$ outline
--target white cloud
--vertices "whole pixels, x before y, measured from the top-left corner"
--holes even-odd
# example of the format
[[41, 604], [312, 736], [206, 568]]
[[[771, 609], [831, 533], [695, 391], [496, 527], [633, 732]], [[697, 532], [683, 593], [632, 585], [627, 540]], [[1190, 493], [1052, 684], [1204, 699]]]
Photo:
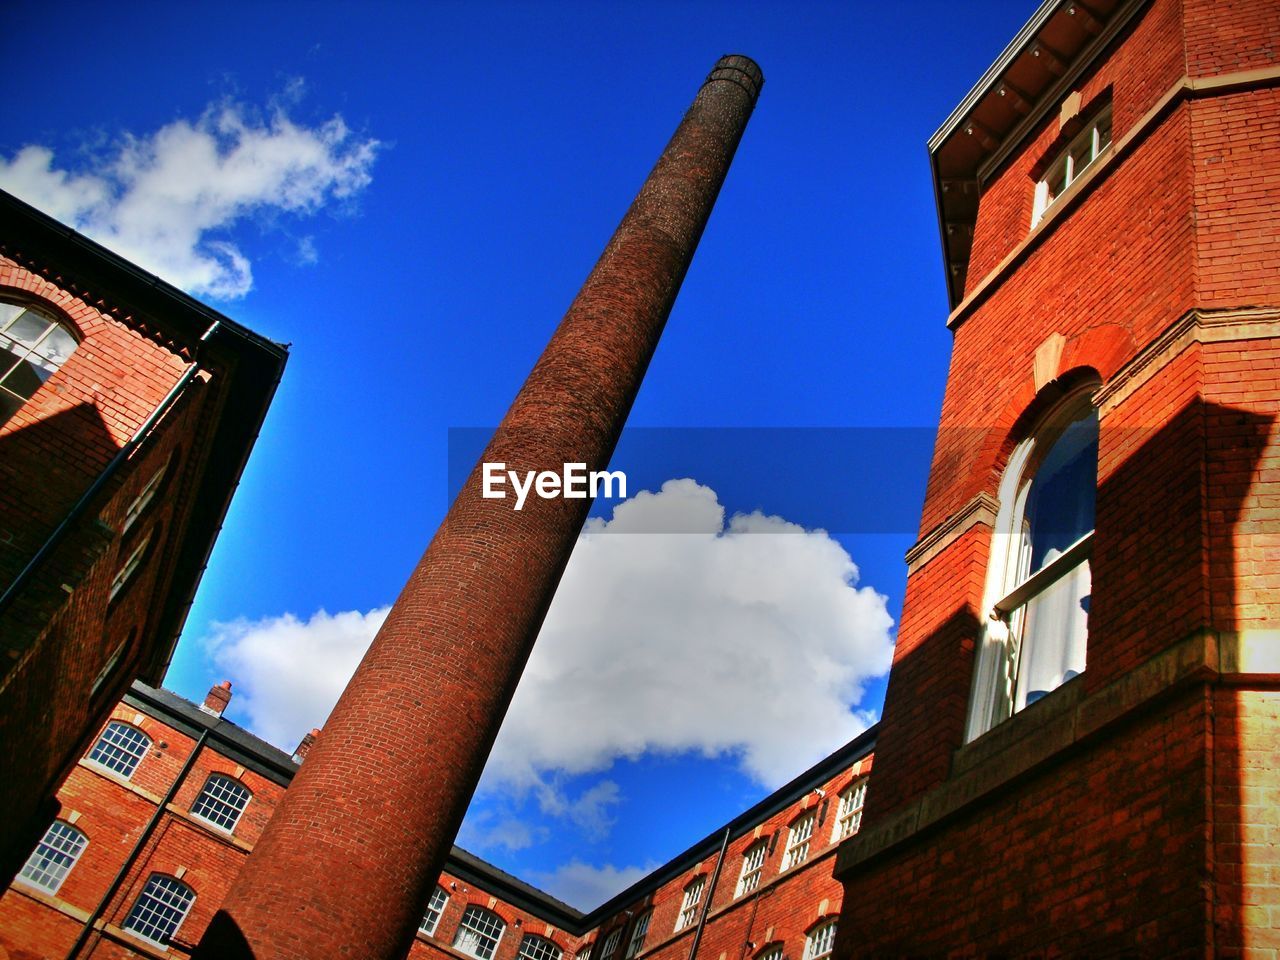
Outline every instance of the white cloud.
[[550, 838], [550, 831], [544, 827], [536, 827], [514, 815], [501, 814], [491, 809], [477, 812], [469, 812], [459, 832], [457, 843], [469, 850], [476, 852], [485, 852], [500, 848], [510, 851], [520, 851]]
[[[573, 822], [589, 836], [607, 834], [619, 797], [617, 785], [605, 780], [570, 798], [561, 787], [565, 776], [603, 770], [619, 757], [685, 752], [734, 757], [745, 772], [767, 787], [778, 786], [867, 727], [875, 719], [871, 711], [858, 708], [864, 682], [888, 670], [893, 643], [885, 598], [869, 587], [856, 587], [857, 568], [842, 546], [826, 534], [757, 513], [726, 518], [714, 491], [691, 480], [674, 480], [619, 504], [610, 521], [592, 520], [575, 549], [485, 771], [486, 790], [534, 796], [544, 814]], [[367, 613], [317, 614], [305, 622], [292, 615], [218, 625], [207, 642], [214, 661], [236, 684], [237, 704], [256, 733], [287, 748], [326, 716], [387, 612], [384, 607]], [[647, 529], [692, 531], [685, 533], [641, 533]]]
[[550, 872], [530, 872], [529, 879], [541, 889], [568, 904], [582, 910], [592, 909], [627, 887], [645, 877], [657, 867], [658, 863], [650, 863], [640, 866], [616, 867], [612, 865], [594, 866], [575, 859]]
[[215, 625], [204, 643], [215, 665], [234, 681], [233, 708], [256, 734], [283, 749], [292, 750], [304, 733], [314, 727], [321, 727], [388, 612], [387, 606], [364, 613], [353, 611], [331, 615], [322, 610], [304, 622], [291, 614], [252, 621], [243, 619]]
[[[611, 521], [591, 520], [569, 563], [486, 770], [485, 786], [539, 784], [544, 770], [580, 773], [607, 768], [614, 759], [652, 752], [737, 756], [744, 771], [766, 786], [776, 787], [860, 732], [875, 719], [869, 710], [856, 710], [865, 681], [888, 670], [893, 642], [886, 598], [869, 587], [856, 587], [857, 568], [840, 544], [821, 531], [807, 531], [780, 518], [755, 513], [726, 519], [714, 491], [691, 480], [672, 480], [657, 493], [642, 493], [616, 507]], [[642, 533], [654, 529], [689, 533]]]
[[380, 143], [353, 135], [339, 115], [313, 128], [290, 120], [281, 105], [301, 89], [294, 83], [265, 120], [241, 104], [229, 102], [209, 106], [196, 121], [178, 119], [145, 136], [125, 135], [112, 155], [101, 157], [92, 169], [74, 171], [56, 166], [53, 150], [41, 145], [25, 145], [10, 161], [0, 156], [0, 186], [190, 293], [224, 299], [242, 297], [252, 286], [251, 262], [225, 234], [246, 217], [283, 211], [301, 215], [314, 213], [326, 204], [353, 196], [370, 182], [370, 170]]

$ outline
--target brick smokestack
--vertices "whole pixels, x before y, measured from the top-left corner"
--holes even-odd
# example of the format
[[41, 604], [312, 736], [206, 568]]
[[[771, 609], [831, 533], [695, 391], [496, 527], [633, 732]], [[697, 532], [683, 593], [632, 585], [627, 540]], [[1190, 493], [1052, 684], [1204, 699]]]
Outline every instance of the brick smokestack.
[[[201, 943], [197, 959], [403, 958], [449, 850], [590, 504], [590, 499], [528, 499], [519, 513], [511, 500], [482, 499], [482, 468], [477, 464], [357, 670]], [[729, 56], [718, 61], [491, 440], [481, 462], [505, 462], [510, 470], [562, 470], [565, 463], [585, 463], [587, 471], [606, 468], [764, 80], [758, 67], [746, 57]]]

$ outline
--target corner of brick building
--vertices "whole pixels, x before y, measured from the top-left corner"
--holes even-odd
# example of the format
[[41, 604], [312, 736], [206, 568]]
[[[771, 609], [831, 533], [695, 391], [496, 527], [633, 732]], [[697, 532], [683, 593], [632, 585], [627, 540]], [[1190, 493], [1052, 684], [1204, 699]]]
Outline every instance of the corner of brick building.
[[[1277, 903], [1272, 825], [1280, 778], [1274, 750], [1280, 635], [1280, 372], [1280, 137], [1280, 20], [1271, 2], [1216, 5], [1157, 0], [1111, 7], [1128, 21], [1092, 52], [1085, 37], [1069, 84], [1046, 99], [1042, 118], [1002, 145], [1004, 159], [984, 170], [964, 282], [954, 301], [952, 362], [918, 545], [913, 555], [864, 832], [842, 848], [836, 872], [846, 887], [837, 953], [842, 957], [940, 953], [961, 946], [979, 953], [1084, 955], [1114, 950], [1173, 956], [1280, 948], [1269, 904]], [[976, 657], [988, 619], [984, 590], [1003, 474], [1011, 450], [1066, 383], [1096, 381], [1100, 439], [1086, 669], [1046, 697], [966, 743]], [[1060, 104], [1069, 91], [1112, 109], [1111, 143], [1078, 184], [1031, 225], [1035, 178], [1063, 140]]]

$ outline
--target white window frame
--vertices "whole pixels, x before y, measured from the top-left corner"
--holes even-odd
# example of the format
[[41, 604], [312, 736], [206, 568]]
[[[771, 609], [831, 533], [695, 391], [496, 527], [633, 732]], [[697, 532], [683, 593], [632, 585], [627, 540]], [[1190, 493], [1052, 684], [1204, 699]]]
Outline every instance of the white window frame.
[[782, 942], [777, 942], [765, 945], [756, 956], [754, 960], [783, 960], [784, 946]]
[[[493, 960], [497, 953], [498, 947], [508, 925], [495, 911], [477, 904], [469, 904], [466, 909], [459, 923], [453, 944], [454, 949], [480, 960]], [[492, 921], [490, 927], [496, 925], [497, 929], [496, 935], [491, 929], [470, 925], [467, 920], [474, 917]], [[493, 940], [487, 954], [473, 945], [483, 941]]]
[[693, 924], [697, 919], [702, 896], [706, 885], [706, 874], [693, 878], [684, 888], [682, 904], [679, 912], [674, 930], [677, 932]]
[[[1036, 185], [1032, 222], [1033, 229], [1058, 199], [1070, 192], [1070, 187], [1098, 158], [1112, 142], [1112, 110], [1109, 102], [1104, 108], [1096, 113], [1085, 128], [1057, 155]], [[1051, 185], [1060, 179], [1063, 183], [1063, 189], [1058, 194], [1050, 196]], [[1081, 161], [1076, 159], [1087, 146], [1087, 153]]]
[[579, 949], [575, 957], [575, 960], [591, 960], [594, 947], [594, 942], [587, 944]]
[[172, 450], [165, 461], [155, 472], [127, 508], [126, 513], [121, 525], [120, 536], [124, 536], [144, 513], [156, 495], [162, 482], [167, 475], [173, 459]]
[[[196, 893], [194, 889], [175, 877], [160, 873], [152, 873], [134, 903], [122, 924], [121, 929], [140, 940], [166, 950], [189, 915], [196, 899]], [[134, 918], [143, 907], [143, 899], [147, 898], [165, 908], [177, 910], [177, 906], [163, 897], [184, 890], [190, 897], [185, 897], [176, 922], [171, 930], [161, 939], [157, 939], [130, 924], [136, 922], [144, 922], [142, 918]], [[154, 890], [153, 887], [163, 887], [166, 882], [172, 886], [166, 889]], [[149, 906], [154, 911], [156, 907]]]
[[[215, 772], [210, 775], [193, 803], [190, 811], [193, 817], [218, 830], [227, 833], [233, 833], [240, 819], [253, 797], [253, 793], [243, 782], [228, 774]], [[222, 794], [229, 793], [237, 799], [243, 792], [243, 804], [236, 806], [236, 802]], [[203, 805], [208, 808], [208, 812], [198, 809]], [[229, 820], [229, 823], [220, 822], [219, 817]], [[230, 792], [225, 789], [224, 785], [230, 786]]]
[[606, 937], [603, 943], [600, 956], [600, 960], [611, 960], [615, 952], [620, 941], [623, 930], [623, 926], [617, 926]]
[[[9, 386], [11, 375], [26, 363], [43, 368], [48, 374], [41, 379], [41, 386], [57, 373], [82, 342], [72, 327], [39, 307], [3, 298], [0, 303], [7, 307], [17, 308], [17, 312], [6, 318], [0, 312], [0, 340], [7, 342], [5, 350], [17, 358], [11, 365], [0, 360], [0, 393], [19, 403], [12, 413], [16, 413], [35, 395], [26, 396]], [[45, 329], [32, 341], [19, 342], [7, 332], [26, 313], [45, 322]], [[56, 328], [60, 330], [73, 341], [71, 349], [59, 359], [48, 348], [49, 339]], [[0, 413], [0, 424], [7, 422], [9, 418]]]
[[108, 596], [108, 602], [114, 601], [129, 583], [143, 564], [147, 557], [147, 552], [153, 538], [155, 531], [149, 531], [137, 546], [133, 550], [126, 561], [121, 565], [110, 586]]
[[869, 781], [869, 777], [862, 777], [849, 785], [840, 793], [836, 816], [832, 834], [832, 842], [840, 841], [857, 833], [860, 828], [867, 787]]
[[431, 895], [422, 920], [419, 926], [419, 932], [433, 937], [449, 901], [449, 896], [442, 886], [437, 885]]
[[740, 874], [735, 892], [735, 899], [758, 889], [762, 880], [768, 853], [768, 839], [759, 839], [744, 850]]
[[52, 823], [27, 859], [15, 880], [53, 895], [57, 893], [89, 843], [87, 835], [68, 822], [60, 819]]
[[787, 844], [778, 872], [782, 872], [807, 861], [816, 823], [816, 811], [811, 810], [800, 815], [790, 823]]
[[625, 960], [631, 960], [643, 949], [652, 916], [652, 908], [639, 915], [633, 923], [632, 932], [624, 956]]
[[1042, 455], [1049, 451], [1068, 425], [1078, 419], [1086, 403], [1091, 405], [1097, 382], [1078, 387], [1061, 400], [1048, 417], [1013, 450], [998, 489], [999, 508], [993, 532], [983, 604], [986, 613], [978, 647], [964, 741], [972, 741], [1020, 711], [1018, 664], [1025, 652], [1021, 649], [1019, 616], [1030, 601], [1091, 560], [1094, 536], [1092, 530], [1067, 547], [1063, 553], [1029, 576], [1024, 573], [1022, 519], [1027, 497]]
[[[129, 781], [148, 752], [153, 741], [144, 731], [134, 725], [118, 720], [112, 720], [106, 725], [86, 757], [86, 761], [114, 775]], [[134, 758], [126, 771], [119, 770], [110, 765], [112, 761], [116, 761], [116, 757], [111, 757], [105, 762], [93, 756], [105, 745], [106, 749], [114, 750], [127, 757]], [[118, 728], [133, 731], [141, 737], [140, 749], [136, 750], [132, 747], [127, 748], [110, 738], [113, 730]], [[130, 738], [136, 744], [138, 738]]]
[[820, 924], [812, 929], [806, 936], [804, 955], [804, 960], [815, 960], [830, 955], [834, 947], [837, 921], [833, 919]]
[[530, 933], [523, 936], [518, 949], [518, 957], [522, 960], [562, 960], [563, 952], [550, 938]]

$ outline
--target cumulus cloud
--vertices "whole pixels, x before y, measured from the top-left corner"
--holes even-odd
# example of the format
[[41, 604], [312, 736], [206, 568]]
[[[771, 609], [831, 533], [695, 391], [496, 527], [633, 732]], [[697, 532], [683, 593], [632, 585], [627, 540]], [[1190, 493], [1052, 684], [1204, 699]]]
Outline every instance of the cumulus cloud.
[[[841, 545], [826, 534], [758, 513], [727, 517], [714, 491], [691, 480], [674, 480], [619, 504], [610, 520], [590, 520], [575, 549], [485, 771], [483, 789], [534, 797], [542, 813], [576, 824], [588, 837], [605, 835], [620, 797], [616, 784], [606, 779], [571, 797], [562, 786], [568, 776], [605, 770], [618, 758], [687, 752], [732, 758], [762, 786], [776, 787], [869, 726], [875, 716], [859, 706], [864, 684], [890, 667], [892, 623], [883, 594], [857, 583], [858, 569]], [[306, 730], [322, 723], [386, 614], [383, 608], [366, 613], [317, 614], [305, 622], [292, 615], [217, 625], [207, 644], [215, 663], [237, 682], [237, 702], [257, 734], [288, 747]], [[655, 529], [685, 533], [643, 533]]]
[[776, 787], [870, 725], [875, 716], [858, 707], [865, 681], [888, 670], [893, 646], [885, 596], [857, 583], [858, 569], [841, 545], [826, 534], [758, 513], [726, 517], [714, 490], [688, 479], [667, 481], [658, 493], [644, 492], [618, 505], [611, 520], [592, 519], [577, 545], [486, 769], [485, 786], [511, 785], [538, 788], [548, 770], [580, 773], [605, 769], [618, 757], [636, 758], [647, 752], [736, 756], [744, 771], [767, 787]]
[[570, 905], [583, 910], [589, 910], [599, 905], [617, 893], [651, 873], [657, 867], [658, 863], [648, 863], [642, 866], [617, 867], [610, 865], [594, 866], [575, 859], [550, 872], [530, 872], [530, 878], [538, 887]]
[[204, 643], [215, 665], [235, 682], [233, 706], [246, 720], [246, 725], [264, 739], [286, 750], [292, 749], [308, 730], [322, 725], [389, 611], [387, 606], [364, 613], [353, 611], [331, 615], [321, 610], [305, 621], [291, 614], [254, 620], [243, 619], [214, 625]]
[[[379, 142], [354, 135], [339, 115], [314, 127], [292, 121], [282, 106], [286, 96], [264, 118], [242, 104], [227, 102], [209, 106], [197, 120], [178, 119], [147, 135], [125, 134], [109, 155], [100, 156], [91, 168], [74, 170], [59, 166], [49, 146], [26, 145], [11, 160], [0, 156], [0, 186], [189, 292], [226, 300], [243, 296], [252, 286], [251, 262], [228, 236], [229, 229], [250, 216], [283, 213], [310, 215], [329, 203], [350, 198], [368, 185]], [[308, 240], [298, 250], [302, 260], [315, 253]]]

